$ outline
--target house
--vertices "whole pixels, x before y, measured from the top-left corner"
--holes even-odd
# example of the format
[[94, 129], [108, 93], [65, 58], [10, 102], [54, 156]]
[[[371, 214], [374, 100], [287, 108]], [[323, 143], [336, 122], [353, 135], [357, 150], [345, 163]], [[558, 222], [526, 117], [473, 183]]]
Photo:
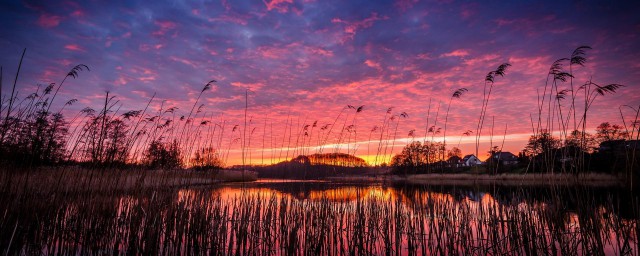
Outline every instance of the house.
[[462, 158], [461, 158], [457, 156], [452, 156], [448, 159], [447, 160], [447, 166], [450, 167], [458, 167], [463, 166], [463, 163]]
[[612, 140], [608, 141], [603, 141], [599, 146], [598, 152], [615, 152], [619, 153], [624, 152], [636, 150], [640, 150], [640, 140]]
[[462, 166], [473, 166], [482, 164], [482, 160], [481, 162], [475, 155], [471, 154], [463, 157], [462, 162]]
[[600, 170], [608, 170], [612, 172], [616, 172], [622, 170], [640, 170], [640, 140], [611, 140], [609, 141], [605, 141], [600, 144], [596, 154], [592, 154], [596, 167]]
[[510, 152], [493, 152], [491, 156], [491, 160], [492, 162], [496, 162], [502, 165], [514, 165], [518, 163], [518, 157]]

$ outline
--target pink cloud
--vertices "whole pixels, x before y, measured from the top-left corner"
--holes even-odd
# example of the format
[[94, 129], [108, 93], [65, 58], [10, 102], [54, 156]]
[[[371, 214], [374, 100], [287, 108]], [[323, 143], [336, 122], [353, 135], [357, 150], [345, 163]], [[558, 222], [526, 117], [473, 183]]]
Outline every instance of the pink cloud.
[[430, 55], [429, 53], [421, 53], [416, 56], [416, 59], [421, 60], [429, 60], [433, 59]]
[[[548, 26], [554, 24], [556, 20], [556, 15], [547, 15], [547, 16], [532, 18], [527, 18], [507, 19], [501, 18], [494, 20], [498, 27], [510, 26], [513, 29], [521, 30], [525, 32], [528, 36], [532, 36], [543, 32], [536, 28], [542, 26]], [[556, 28], [552, 30], [557, 30]]]
[[242, 15], [235, 15], [223, 14], [218, 17], [212, 18], [209, 19], [210, 22], [222, 22], [233, 23], [245, 26], [249, 23], [250, 16]]
[[482, 66], [487, 63], [498, 62], [501, 57], [500, 55], [496, 54], [487, 54], [474, 58], [469, 58], [464, 60], [465, 65], [473, 67], [478, 67]]
[[153, 32], [152, 35], [159, 36], [163, 36], [168, 32], [174, 30], [177, 26], [177, 24], [171, 21], [156, 21], [155, 24], [159, 29]]
[[68, 59], [61, 59], [63, 60], [59, 60], [58, 62], [61, 66], [65, 66], [66, 67], [71, 66], [72, 62]]
[[169, 59], [173, 61], [182, 63], [186, 65], [188, 65], [195, 68], [197, 67], [196, 63], [192, 62], [194, 61], [187, 60], [187, 59], [174, 56], [170, 56]]
[[76, 44], [67, 44], [69, 45], [65, 45], [64, 48], [71, 51], [80, 51], [84, 52], [85, 50], [83, 48]]
[[139, 50], [142, 51], [148, 51], [153, 49], [158, 50], [164, 47], [164, 45], [160, 44], [151, 45], [149, 44], [142, 44], [139, 46]]
[[330, 21], [333, 23], [345, 24], [343, 29], [344, 35], [342, 38], [342, 43], [353, 39], [355, 36], [358, 30], [360, 30], [371, 27], [376, 21], [389, 19], [389, 16], [380, 16], [374, 12], [371, 16], [363, 20], [357, 21], [348, 21], [338, 18], [334, 18]]
[[156, 76], [150, 75], [152, 76], [142, 76], [138, 78], [139, 81], [144, 82], [149, 82], [154, 81], [156, 80]]
[[221, 4], [225, 9], [225, 10], [229, 11], [231, 8], [231, 7], [227, 0], [221, 0]]
[[125, 85], [130, 81], [128, 80], [131, 80], [126, 77], [122, 75], [119, 75], [118, 78], [114, 83], [116, 86], [121, 86]]
[[41, 14], [43, 15], [40, 15], [36, 23], [40, 26], [46, 28], [50, 28], [58, 26], [60, 22], [62, 19], [62, 17], [54, 15], [45, 14]]
[[260, 47], [256, 50], [258, 54], [259, 55], [264, 58], [277, 59], [284, 57], [288, 51], [286, 49], [277, 47], [271, 47], [264, 46]]
[[314, 54], [320, 55], [328, 57], [333, 57], [334, 55], [332, 51], [331, 50], [327, 50], [323, 48], [317, 47], [307, 47], [308, 51]]
[[85, 15], [85, 13], [81, 10], [77, 10], [71, 13], [72, 18], [73, 17], [81, 17]]
[[458, 49], [448, 53], [442, 54], [441, 57], [464, 57], [469, 55], [469, 52], [466, 50], [462, 49]]
[[288, 12], [288, 4], [293, 4], [293, 0], [273, 0], [268, 2], [263, 0], [263, 1], [266, 6], [268, 11], [276, 10], [279, 12], [284, 13]]
[[253, 83], [234, 82], [229, 83], [233, 86], [243, 88], [249, 88], [249, 90], [254, 91], [255, 91], [259, 90], [265, 86], [264, 84], [259, 82]]
[[375, 60], [369, 60], [369, 59], [365, 61], [364, 64], [371, 68], [373, 68], [379, 71], [383, 70], [379, 62], [373, 61]]
[[53, 80], [57, 78], [55, 77], [59, 77], [61, 71], [52, 69], [45, 69], [43, 73], [40, 77], [39, 79], [42, 81], [55, 81]]
[[402, 11], [405, 11], [413, 7], [418, 1], [419, 0], [396, 0], [394, 4], [394, 6], [395, 6]]
[[467, 19], [473, 16], [477, 13], [478, 7], [476, 3], [469, 3], [471, 4], [466, 4], [462, 6], [460, 13], [461, 18], [463, 19]]

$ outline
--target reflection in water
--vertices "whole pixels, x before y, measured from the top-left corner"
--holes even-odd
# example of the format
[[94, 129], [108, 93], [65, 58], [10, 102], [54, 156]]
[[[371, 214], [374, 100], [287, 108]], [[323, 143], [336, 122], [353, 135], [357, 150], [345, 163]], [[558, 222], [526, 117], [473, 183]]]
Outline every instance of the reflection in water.
[[145, 191], [114, 196], [104, 195], [83, 195], [62, 198], [53, 202], [34, 198], [21, 202], [17, 197], [9, 204], [0, 207], [4, 216], [0, 225], [0, 247], [12, 254], [197, 254], [238, 255], [309, 254], [337, 255], [350, 254], [457, 254], [470, 255], [501, 254], [638, 254], [638, 206], [636, 198], [623, 191], [575, 187], [537, 187], [529, 188], [497, 187], [459, 187], [348, 183], [290, 181], [286, 182], [269, 181], [246, 184], [230, 184], [217, 187], [186, 188], [173, 191]]

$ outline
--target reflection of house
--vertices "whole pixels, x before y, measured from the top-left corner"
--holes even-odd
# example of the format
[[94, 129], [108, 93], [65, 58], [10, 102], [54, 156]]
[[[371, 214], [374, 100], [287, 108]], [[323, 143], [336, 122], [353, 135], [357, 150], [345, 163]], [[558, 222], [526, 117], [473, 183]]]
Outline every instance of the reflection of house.
[[510, 152], [496, 152], [491, 155], [492, 161], [494, 161], [500, 163], [498, 164], [507, 165], [513, 165], [518, 163], [518, 157]]
[[471, 154], [470, 155], [466, 155], [462, 160], [462, 166], [473, 166], [482, 164], [482, 160], [481, 162], [475, 155]]
[[447, 161], [447, 166], [452, 167], [458, 167], [463, 166], [463, 163], [462, 158], [461, 158], [457, 156], [451, 156]]

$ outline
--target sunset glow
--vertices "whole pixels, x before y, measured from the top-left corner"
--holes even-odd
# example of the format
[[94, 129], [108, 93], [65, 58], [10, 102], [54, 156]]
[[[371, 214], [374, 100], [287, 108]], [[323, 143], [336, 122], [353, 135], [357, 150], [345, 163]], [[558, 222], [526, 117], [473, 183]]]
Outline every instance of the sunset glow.
[[[64, 83], [51, 109], [59, 109], [70, 99], [79, 100], [63, 112], [70, 122], [85, 107], [100, 109], [107, 91], [115, 97], [117, 114], [143, 109], [153, 96], [148, 111], [155, 113], [177, 106], [174, 118], [187, 115], [192, 108], [204, 104], [193, 120], [203, 126], [197, 130], [198, 141], [212, 140], [227, 165], [242, 164], [244, 144], [246, 164], [272, 164], [304, 154], [343, 152], [361, 157], [371, 164], [386, 163], [410, 141], [443, 141], [444, 119], [450, 101], [446, 132], [447, 147], [460, 147], [463, 155], [475, 153], [475, 134], [464, 136], [466, 130], [475, 131], [481, 109], [485, 75], [502, 63], [512, 64], [505, 76], [496, 78], [482, 131], [479, 157], [483, 160], [492, 144], [516, 154], [522, 150], [532, 132], [532, 120], [538, 118], [537, 100], [545, 85], [550, 67], [555, 60], [570, 57], [573, 50], [582, 45], [591, 46], [584, 67], [576, 67], [574, 83], [580, 85], [590, 80], [596, 83], [625, 85], [616, 93], [598, 97], [589, 110], [586, 129], [593, 132], [600, 122], [623, 124], [621, 116], [634, 114], [618, 110], [621, 105], [639, 106], [640, 102], [640, 19], [638, 2], [576, 2], [540, 1], [505, 3], [400, 0], [381, 3], [369, 1], [317, 1], [311, 0], [223, 1], [162, 1], [154, 4], [132, 1], [6, 1], [0, 4], [0, 64], [2, 68], [2, 98], [9, 94], [23, 49], [27, 49], [16, 87], [20, 101], [42, 85], [59, 84], [74, 65], [85, 64], [91, 69]], [[205, 84], [213, 79], [217, 82], [194, 105]], [[451, 99], [452, 93], [461, 87], [469, 90], [459, 98]], [[395, 115], [397, 119], [388, 123], [383, 135], [380, 129], [388, 118]], [[430, 126], [443, 129], [441, 133], [428, 133]], [[559, 83], [560, 90], [568, 88], [568, 83]], [[359, 113], [353, 109], [364, 106]]]

